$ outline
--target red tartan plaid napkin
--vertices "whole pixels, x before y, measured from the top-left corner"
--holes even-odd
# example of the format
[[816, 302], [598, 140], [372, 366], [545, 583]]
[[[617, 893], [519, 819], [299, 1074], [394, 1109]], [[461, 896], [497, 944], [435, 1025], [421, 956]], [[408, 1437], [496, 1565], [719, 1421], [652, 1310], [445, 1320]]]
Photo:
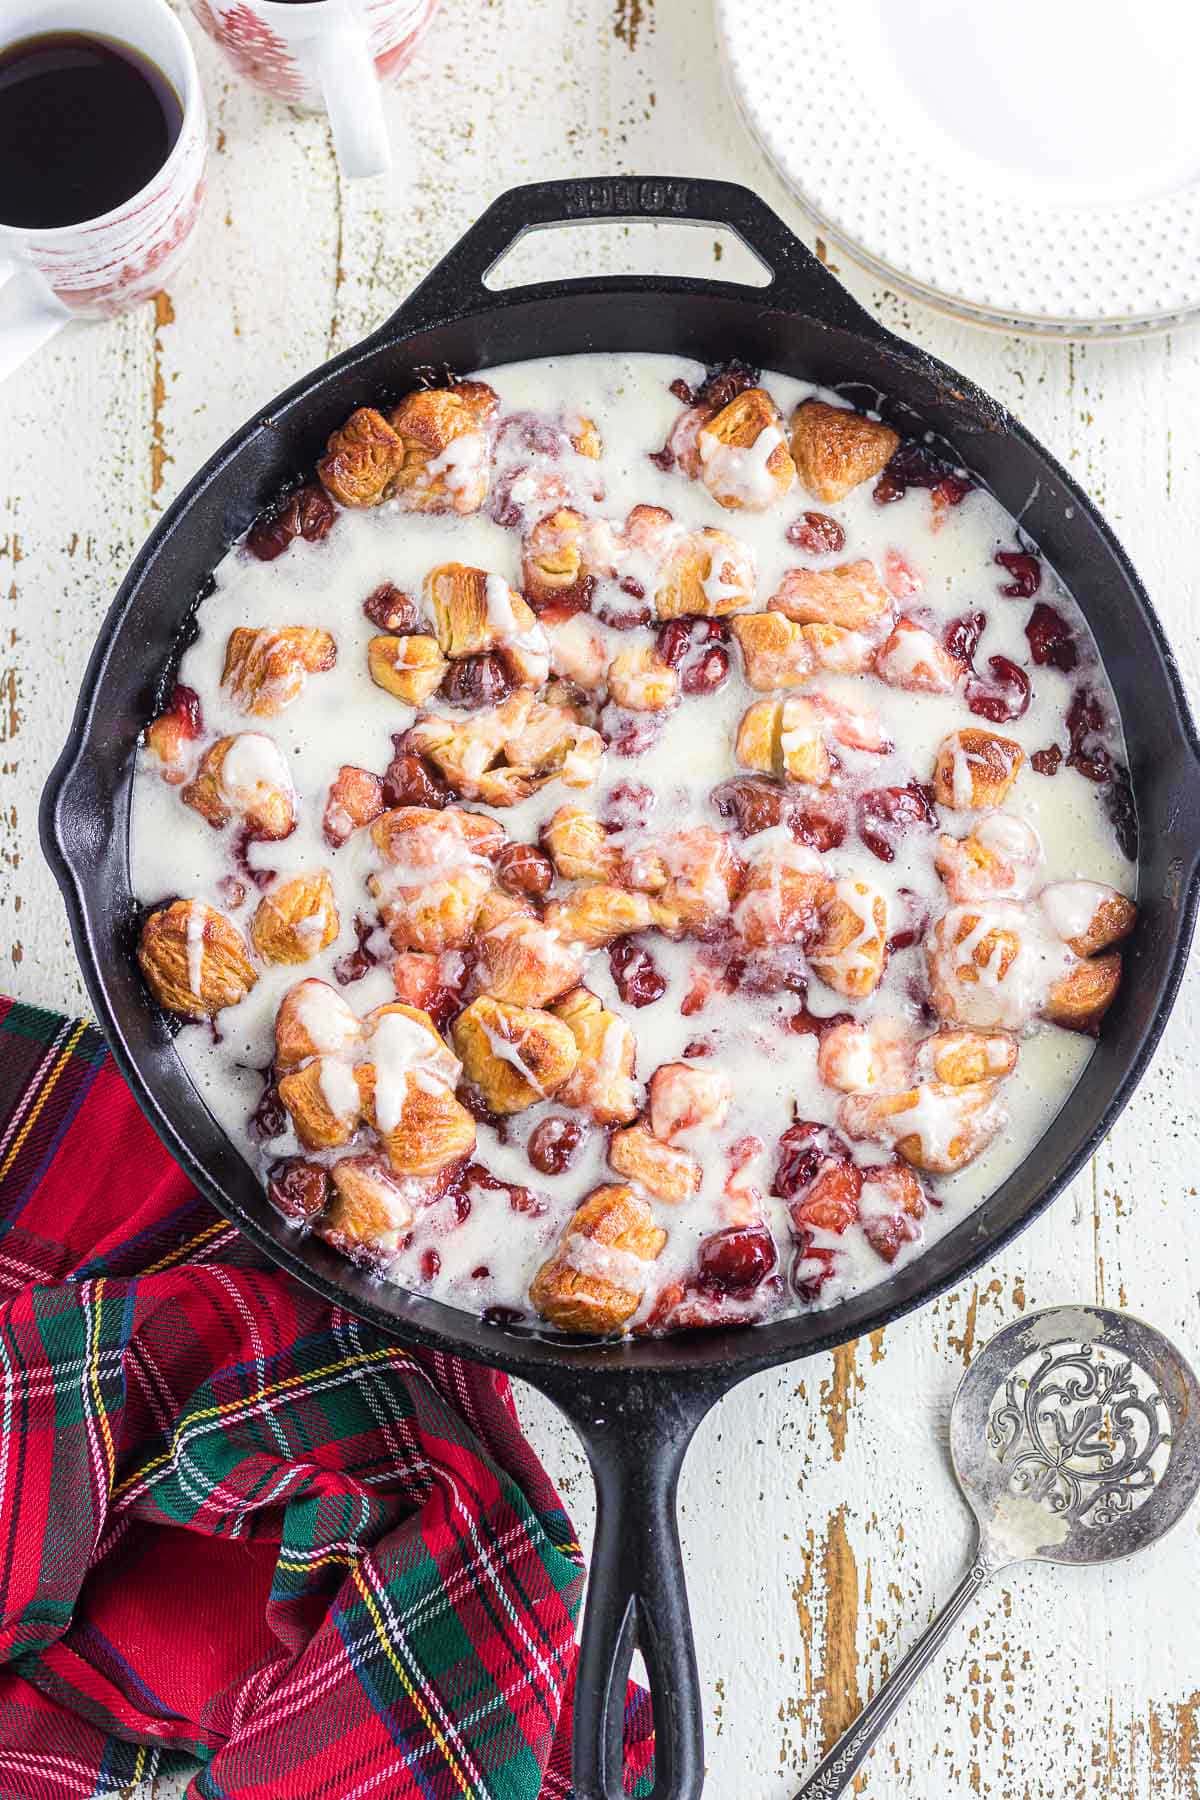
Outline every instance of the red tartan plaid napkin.
[[[273, 1272], [197, 1194], [149, 1130], [93, 1027], [0, 999], [0, 1796], [31, 1800], [110, 1795], [157, 1774], [194, 1770], [188, 1794], [210, 1800], [381, 1800], [569, 1797], [571, 1692], [583, 1566], [568, 1516], [520, 1431], [506, 1378], [466, 1362], [402, 1348]], [[652, 1783], [649, 1704], [632, 1688], [627, 1715], [627, 1788], [644, 1796]]]

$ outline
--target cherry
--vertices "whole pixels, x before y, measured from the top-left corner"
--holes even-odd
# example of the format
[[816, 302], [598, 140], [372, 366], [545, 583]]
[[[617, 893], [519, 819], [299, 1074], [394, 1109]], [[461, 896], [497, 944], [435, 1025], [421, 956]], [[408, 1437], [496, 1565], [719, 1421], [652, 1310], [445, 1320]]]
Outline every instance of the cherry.
[[692, 407], [696, 402], [696, 396], [692, 388], [681, 378], [677, 378], [669, 384], [668, 391], [686, 407]]
[[822, 854], [838, 847], [843, 843], [848, 829], [846, 809], [835, 796], [815, 796], [803, 802], [798, 799], [791, 800], [787, 806], [786, 822], [793, 838], [798, 842]]
[[660, 450], [648, 453], [648, 458], [656, 468], [665, 473], [669, 473], [675, 466], [675, 455], [669, 445], [664, 445]]
[[844, 549], [846, 540], [845, 532], [840, 523], [829, 515], [818, 511], [806, 511], [801, 518], [788, 527], [785, 534], [787, 541], [794, 546], [812, 555], [820, 555], [837, 553]]
[[683, 619], [673, 619], [664, 623], [659, 629], [656, 640], [656, 654], [660, 661], [672, 667], [678, 667], [687, 653], [691, 643], [690, 621]]
[[618, 937], [610, 946], [609, 957], [611, 971], [621, 999], [627, 1004], [639, 1009], [656, 1001], [666, 992], [667, 980], [658, 969], [649, 951], [639, 945], [633, 937]]
[[268, 1174], [267, 1193], [271, 1203], [280, 1214], [296, 1223], [309, 1224], [325, 1210], [331, 1196], [331, 1182], [327, 1171], [322, 1167], [299, 1158], [288, 1158], [273, 1164]]
[[889, 504], [902, 498], [909, 488], [928, 489], [938, 494], [945, 505], [958, 505], [972, 487], [968, 479], [957, 474], [946, 460], [926, 445], [911, 440], [900, 445], [886, 466], [873, 491], [873, 497], [878, 505]]
[[539, 1123], [531, 1134], [527, 1145], [526, 1154], [533, 1167], [545, 1175], [560, 1175], [570, 1166], [584, 1136], [584, 1127], [580, 1122], [562, 1115], [552, 1115]]
[[426, 1248], [422, 1254], [420, 1262], [420, 1271], [421, 1279], [427, 1283], [432, 1283], [440, 1271], [441, 1265], [440, 1255], [436, 1248]]
[[606, 830], [612, 832], [645, 827], [657, 803], [657, 797], [653, 789], [646, 784], [632, 781], [622, 781], [613, 787], [607, 798], [607, 809], [603, 820]]
[[897, 898], [903, 908], [905, 923], [888, 939], [887, 950], [889, 954], [896, 954], [913, 947], [925, 937], [929, 922], [929, 909], [923, 900], [912, 889], [903, 886], [897, 890]]
[[332, 528], [336, 515], [335, 507], [319, 484], [312, 481], [285, 499], [251, 527], [246, 539], [246, 549], [259, 560], [270, 561], [276, 559], [298, 536], [309, 542], [318, 542], [324, 539]]
[[632, 630], [650, 624], [653, 618], [653, 608], [648, 604], [634, 606], [630, 608], [621, 608], [605, 602], [594, 608], [596, 618], [611, 628], [622, 631]]
[[1030, 679], [1024, 670], [1003, 655], [989, 657], [991, 679], [973, 678], [966, 685], [966, 701], [970, 711], [996, 724], [1021, 718], [1029, 707], [1031, 695]]
[[854, 1015], [848, 1012], [840, 1012], [829, 1015], [820, 1015], [812, 1013], [805, 1003], [787, 1021], [789, 1032], [796, 1035], [814, 1035], [820, 1040], [831, 1030], [841, 1024], [853, 1022]]
[[251, 1133], [262, 1141], [270, 1141], [281, 1136], [287, 1128], [289, 1116], [281, 1101], [275, 1080], [273, 1067], [266, 1072], [264, 1088], [249, 1122]]
[[778, 1260], [777, 1248], [770, 1230], [764, 1225], [727, 1228], [709, 1236], [700, 1244], [698, 1286], [719, 1292], [738, 1295], [750, 1294], [775, 1270]]
[[370, 969], [380, 961], [379, 956], [369, 948], [368, 941], [376, 928], [377, 922], [359, 913], [355, 918], [353, 927], [357, 941], [355, 949], [346, 953], [335, 962], [333, 970], [335, 980], [341, 985], [348, 985], [364, 977]]
[[794, 1291], [801, 1301], [812, 1305], [818, 1299], [822, 1288], [835, 1272], [835, 1251], [829, 1247], [815, 1248], [812, 1244], [811, 1235], [806, 1232], [799, 1235], [789, 1274], [789, 1278]]
[[1025, 632], [1034, 661], [1038, 665], [1054, 667], [1065, 673], [1073, 672], [1078, 662], [1078, 648], [1067, 622], [1057, 610], [1044, 602], [1038, 602], [1033, 608], [1025, 627]]
[[540, 897], [548, 891], [552, 883], [554, 874], [553, 865], [545, 854], [530, 844], [514, 843], [505, 847], [495, 863], [497, 884], [513, 895]]
[[999, 592], [1004, 596], [1014, 598], [1032, 598], [1039, 590], [1041, 583], [1041, 570], [1040, 561], [1036, 554], [1019, 551], [998, 550], [993, 557], [994, 563], [1007, 571], [1012, 579], [999, 587]]
[[743, 392], [758, 385], [761, 370], [735, 358], [723, 363], [714, 364], [707, 370], [705, 379], [696, 396], [698, 403], [721, 409]]
[[858, 802], [858, 833], [864, 844], [878, 859], [889, 863], [894, 861], [896, 841], [911, 829], [932, 830], [938, 827], [938, 818], [928, 790], [914, 780], [904, 787], [888, 787], [862, 792]]
[[709, 694], [717, 691], [728, 678], [730, 667], [729, 651], [720, 646], [713, 646], [702, 654], [699, 659], [685, 666], [681, 675], [681, 685], [683, 692], [690, 695]]
[[403, 636], [418, 632], [421, 622], [419, 610], [414, 600], [390, 582], [385, 582], [375, 589], [363, 603], [363, 613], [381, 632]]
[[513, 683], [500, 658], [491, 654], [480, 654], [461, 658], [451, 663], [438, 691], [447, 702], [465, 710], [480, 710], [498, 705], [512, 692]]
[[981, 636], [987, 624], [987, 614], [979, 609], [962, 615], [948, 624], [945, 630], [943, 641], [947, 653], [967, 669], [973, 668], [973, 659]]
[[1102, 703], [1092, 690], [1080, 687], [1075, 692], [1065, 717], [1070, 741], [1070, 751], [1066, 759], [1068, 765], [1075, 768], [1088, 779], [1098, 784], [1109, 783], [1112, 774], [1110, 758], [1104, 744], [1097, 741], [1107, 729], [1107, 717]]
[[402, 752], [394, 757], [383, 776], [383, 800], [389, 808], [412, 806], [439, 809], [445, 807], [450, 798], [449, 790], [433, 772], [420, 756]]
[[1063, 762], [1063, 751], [1055, 744], [1035, 752], [1030, 757], [1031, 767], [1040, 774], [1047, 776], [1054, 776]]
[[782, 788], [767, 778], [739, 777], [726, 780], [714, 787], [710, 797], [719, 814], [725, 818], [736, 817], [738, 833], [743, 836], [751, 836], [780, 824], [784, 816], [785, 802]]
[[639, 756], [651, 748], [661, 734], [663, 721], [660, 716], [653, 714], [626, 714], [610, 705], [605, 708], [601, 723], [601, 733], [607, 735], [609, 747], [615, 755], [627, 758]]

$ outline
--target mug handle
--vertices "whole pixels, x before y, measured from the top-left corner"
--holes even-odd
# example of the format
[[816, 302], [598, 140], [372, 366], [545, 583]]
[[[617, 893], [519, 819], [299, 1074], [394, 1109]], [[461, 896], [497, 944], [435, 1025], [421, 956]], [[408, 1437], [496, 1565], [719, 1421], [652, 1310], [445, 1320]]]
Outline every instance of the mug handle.
[[391, 152], [378, 75], [370, 51], [366, 24], [357, 7], [342, 3], [328, 29], [319, 32], [310, 44], [313, 73], [319, 86], [330, 121], [340, 167], [347, 179], [361, 179], [385, 172], [391, 167]]
[[0, 255], [0, 382], [6, 378], [50, 340], [71, 318], [70, 310], [58, 298], [41, 272], [32, 266]]

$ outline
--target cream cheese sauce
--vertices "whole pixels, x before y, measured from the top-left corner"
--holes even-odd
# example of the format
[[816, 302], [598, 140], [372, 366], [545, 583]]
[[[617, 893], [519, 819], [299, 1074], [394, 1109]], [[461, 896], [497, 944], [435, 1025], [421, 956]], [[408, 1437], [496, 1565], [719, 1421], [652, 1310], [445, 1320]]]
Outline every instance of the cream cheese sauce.
[[[1031, 768], [1029, 754], [1067, 739], [1063, 717], [1081, 673], [1117, 714], [1082, 616], [1044, 564], [1041, 594], [1068, 619], [1082, 657], [1074, 676], [1032, 665], [1024, 632], [1031, 602], [1002, 597], [993, 551], [1016, 544], [1014, 522], [990, 496], [975, 489], [932, 530], [930, 493], [915, 488], [889, 506], [876, 505], [869, 481], [834, 506], [812, 501], [799, 486], [763, 511], [721, 509], [702, 484], [651, 463], [681, 411], [670, 382], [700, 383], [704, 371], [681, 359], [636, 355], [551, 359], [483, 371], [507, 414], [594, 419], [604, 446], [602, 462], [508, 454], [511, 499], [538, 517], [539, 475], [558, 475], [581, 510], [619, 523], [634, 505], [663, 506], [683, 528], [716, 526], [745, 544], [755, 565], [755, 610], [763, 609], [789, 567], [825, 568], [867, 557], [881, 572], [902, 558], [920, 589], [896, 604], [941, 630], [953, 617], [979, 609], [988, 616], [974, 662], [1004, 655], [1031, 674], [1033, 699], [1024, 717], [992, 727], [968, 712], [962, 695], [905, 691], [869, 675], [820, 674], [802, 688], [876, 717], [892, 747], [879, 754], [836, 744], [835, 791], [929, 780], [936, 746], [952, 731], [980, 725], [1017, 740], [1027, 758], [1006, 801], [994, 837], [1039, 838], [1043, 862], [1030, 888], [1062, 883], [1046, 901], [1047, 938], [1086, 926], [1096, 883], [1131, 893], [1136, 870], [1121, 853], [1096, 785], [1065, 764], [1050, 778]], [[208, 1026], [184, 1025], [175, 1044], [208, 1109], [258, 1171], [301, 1149], [291, 1129], [265, 1147], [247, 1130], [272, 1055], [274, 1018], [283, 995], [307, 976], [333, 982], [333, 967], [355, 947], [355, 918], [379, 924], [366, 879], [382, 867], [366, 830], [332, 851], [321, 833], [330, 780], [342, 763], [382, 772], [415, 711], [370, 683], [365, 652], [374, 631], [361, 602], [385, 581], [417, 597], [428, 569], [451, 559], [485, 569], [491, 621], [514, 623], [506, 583], [521, 591], [521, 534], [487, 516], [421, 516], [392, 503], [339, 514], [329, 538], [262, 563], [237, 546], [221, 561], [178, 675], [202, 697], [205, 745], [226, 734], [242, 737], [223, 774], [226, 788], [244, 791], [281, 776], [296, 792], [296, 830], [280, 842], [251, 842], [246, 855], [264, 887], [301, 872], [330, 871], [341, 926], [334, 943], [302, 965], [262, 965], [252, 993]], [[667, 984], [663, 997], [637, 1011], [621, 1002], [605, 950], [588, 954], [582, 980], [635, 1030], [639, 1081], [704, 1037], [734, 1078], [734, 1103], [720, 1132], [692, 1143], [704, 1170], [699, 1193], [679, 1205], [650, 1202], [668, 1236], [639, 1314], [644, 1319], [660, 1287], [692, 1274], [700, 1241], [736, 1218], [728, 1149], [752, 1136], [762, 1142], [738, 1177], [763, 1203], [788, 1266], [791, 1251], [785, 1207], [769, 1195], [777, 1139], [795, 1117], [833, 1125], [841, 1097], [817, 1077], [817, 1037], [788, 1031], [795, 994], [716, 993], [696, 1015], [681, 1014], [702, 946], [652, 933], [643, 938]], [[590, 1129], [568, 1171], [549, 1177], [532, 1168], [524, 1148], [539, 1120], [565, 1110], [548, 1099], [509, 1120], [504, 1141], [481, 1123], [475, 1157], [501, 1180], [532, 1190], [541, 1207], [519, 1212], [496, 1190], [477, 1187], [466, 1215], [447, 1198], [420, 1206], [386, 1277], [474, 1312], [499, 1304], [528, 1311], [527, 1286], [580, 1200], [597, 1184], [614, 1181], [603, 1130]], [[740, 716], [754, 699], [731, 643], [732, 678], [712, 697], [684, 696], [642, 756], [607, 754], [594, 789], [549, 787], [511, 809], [492, 809], [513, 841], [536, 841], [540, 824], [565, 800], [604, 815], [606, 797], [620, 782], [650, 783], [657, 800], [649, 825], [624, 833], [629, 844], [694, 824], [733, 830], [709, 800], [712, 787], [738, 773], [731, 750]], [[955, 1176], [923, 1179], [936, 1203], [898, 1257], [902, 1263], [996, 1188], [1035, 1146], [1084, 1070], [1092, 1040], [1045, 1025], [1022, 1038], [1018, 1067], [1000, 1088], [1009, 1124], [976, 1161]], [[144, 755], [132, 790], [132, 888], [145, 905], [175, 895], [207, 901], [247, 931], [259, 890], [230, 906], [232, 827], [214, 831]], [[334, 634], [338, 659], [275, 718], [251, 722], [220, 685], [226, 639], [236, 627], [318, 626]], [[822, 867], [861, 913], [851, 884], [864, 880], [886, 895], [891, 933], [922, 908], [936, 919], [950, 904], [932, 863], [933, 833], [898, 835], [892, 863], [881, 862], [851, 829], [842, 845], [821, 857], [797, 849], [784, 829], [735, 843], [757, 859], [777, 836], [782, 859]], [[816, 1302], [824, 1306], [890, 1272], [857, 1225], [840, 1234], [813, 1232], [798, 1272], [833, 1269]], [[916, 1017], [921, 946], [893, 954], [883, 985], [865, 1002], [849, 1002], [808, 973], [811, 1012]], [[599, 643], [605, 655], [654, 641], [651, 630], [619, 631], [583, 615], [554, 641], [555, 666]], [[769, 495], [767, 432], [750, 453], [708, 447], [725, 483], [756, 504]], [[784, 530], [807, 509], [821, 509], [843, 525], [845, 549], [819, 558], [792, 549]], [[414, 860], [383, 871], [386, 890], [445, 877], [481, 860], [465, 845], [449, 867]], [[395, 996], [386, 960], [340, 991], [360, 1016]], [[344, 1051], [344, 1027], [311, 988], [304, 1018], [312, 1039], [334, 1059]], [[408, 1032], [389, 1026], [385, 1100], [415, 1056]], [[322, 1064], [321, 1085], [333, 1109], [353, 1108], [349, 1067], [335, 1060]], [[768, 371], [762, 379], [785, 416], [816, 389]], [[477, 452], [468, 446], [434, 466], [465, 487], [477, 476]], [[619, 572], [649, 586], [654, 558], [635, 549], [619, 557]], [[605, 1270], [643, 1279], [620, 1252], [604, 1251]], [[890, 1158], [884, 1146], [864, 1142], [853, 1149], [863, 1165]], [[197, 988], [202, 942], [188, 930], [189, 976]], [[963, 836], [974, 815], [942, 812], [942, 828]], [[711, 600], [727, 593], [723, 561], [704, 583]], [[569, 1252], [577, 1268], [601, 1256], [575, 1238]], [[526, 1075], [515, 1049], [496, 1047]], [[872, 1188], [861, 1217], [881, 1203]], [[916, 666], [917, 646], [896, 653]], [[1053, 954], [1037, 940], [1031, 960]], [[450, 712], [436, 696], [424, 710]]]

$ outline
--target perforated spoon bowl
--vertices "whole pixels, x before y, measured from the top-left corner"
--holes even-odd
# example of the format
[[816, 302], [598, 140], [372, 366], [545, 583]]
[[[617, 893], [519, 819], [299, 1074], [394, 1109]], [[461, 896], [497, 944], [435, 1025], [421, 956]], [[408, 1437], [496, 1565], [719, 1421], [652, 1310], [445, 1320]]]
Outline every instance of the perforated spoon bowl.
[[1092, 1564], [1126, 1557], [1156, 1541], [1178, 1521], [1200, 1489], [1200, 1382], [1177, 1349], [1159, 1331], [1129, 1314], [1072, 1305], [1032, 1314], [1001, 1330], [975, 1359], [956, 1391], [950, 1422], [950, 1449], [955, 1474], [974, 1515], [976, 1529], [971, 1566], [936, 1618], [796, 1795], [794, 1800], [830, 1800], [848, 1790], [860, 1765], [981, 1587], [1000, 1570], [1024, 1560]]

